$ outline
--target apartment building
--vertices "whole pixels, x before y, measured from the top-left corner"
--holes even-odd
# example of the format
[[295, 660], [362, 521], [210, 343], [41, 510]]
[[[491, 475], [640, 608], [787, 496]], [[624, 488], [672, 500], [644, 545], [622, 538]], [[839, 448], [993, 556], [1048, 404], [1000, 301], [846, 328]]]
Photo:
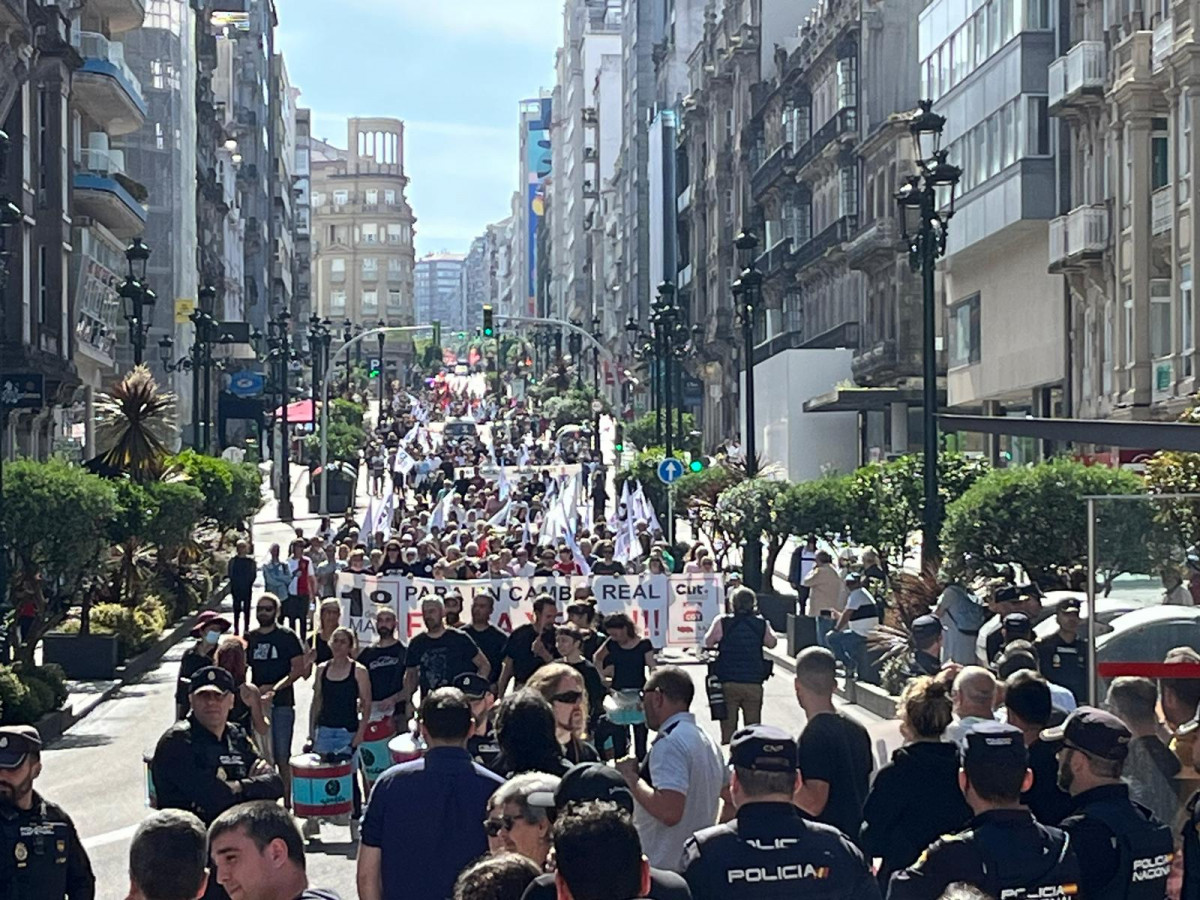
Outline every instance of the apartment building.
[[467, 330], [465, 314], [464, 275], [467, 257], [462, 254], [439, 252], [425, 255], [416, 262], [414, 270], [414, 301], [417, 324], [428, 324], [440, 322], [443, 332], [458, 332]]
[[347, 121], [347, 150], [311, 139], [311, 220], [313, 308], [317, 315], [338, 322], [347, 320], [370, 328], [381, 321], [391, 325], [416, 325], [414, 302], [414, 216], [404, 193], [408, 182], [403, 163], [403, 122], [389, 118], [353, 118]]
[[1200, 110], [1200, 82], [1195, 81], [1193, 4], [1168, 2], [1131, 10], [1091, 1], [1073, 8], [1064, 22], [1060, 56], [1050, 66], [1048, 110], [1062, 122], [1059, 215], [1049, 225], [1049, 271], [1063, 275], [1070, 296], [1070, 407], [1076, 417], [1133, 419], [1175, 419], [1196, 393], [1196, 324], [1192, 269], [1200, 248], [1192, 221], [1194, 206], [1193, 174], [1200, 166], [1191, 126]]
[[[1042, 0], [935, 0], [921, 12], [919, 43], [922, 95], [933, 99], [935, 110], [946, 117], [943, 145], [964, 174], [942, 269], [948, 338], [947, 405], [952, 409], [982, 411], [988, 415], [1063, 414], [1066, 376], [1066, 304], [1062, 279], [1047, 272], [1045, 264], [1050, 219], [1057, 213], [1055, 155], [1059, 141], [1048, 115], [1049, 68], [1057, 54], [1054, 6]], [[1017, 463], [1035, 458], [1039, 451], [1034, 441], [990, 441], [992, 459], [1007, 451]]]

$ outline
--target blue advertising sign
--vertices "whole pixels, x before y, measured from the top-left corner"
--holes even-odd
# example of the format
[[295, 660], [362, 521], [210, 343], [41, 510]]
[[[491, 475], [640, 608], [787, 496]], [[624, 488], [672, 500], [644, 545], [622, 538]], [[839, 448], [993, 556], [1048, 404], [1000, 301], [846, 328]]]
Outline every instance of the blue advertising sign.
[[252, 397], [261, 394], [264, 388], [264, 377], [262, 373], [246, 370], [231, 375], [229, 391], [234, 395], [240, 397]]

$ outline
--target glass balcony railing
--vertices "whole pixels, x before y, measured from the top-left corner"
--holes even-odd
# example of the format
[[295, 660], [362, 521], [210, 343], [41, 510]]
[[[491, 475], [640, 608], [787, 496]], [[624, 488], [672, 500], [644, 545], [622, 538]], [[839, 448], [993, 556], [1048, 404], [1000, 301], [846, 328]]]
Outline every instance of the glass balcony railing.
[[124, 46], [119, 42], [113, 41], [98, 33], [81, 31], [73, 34], [73, 42], [83, 59], [96, 59], [108, 62], [115, 68], [126, 87], [139, 102], [145, 104], [140, 82], [126, 62], [124, 55]]

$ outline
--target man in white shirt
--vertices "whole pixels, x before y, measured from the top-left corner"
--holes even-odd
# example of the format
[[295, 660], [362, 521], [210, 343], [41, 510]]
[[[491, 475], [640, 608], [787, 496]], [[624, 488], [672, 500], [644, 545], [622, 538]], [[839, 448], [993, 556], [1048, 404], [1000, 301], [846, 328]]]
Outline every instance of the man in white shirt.
[[716, 823], [720, 804], [720, 795], [728, 780], [728, 771], [719, 747], [713, 739], [696, 724], [695, 716], [688, 711], [694, 696], [694, 684], [687, 672], [675, 665], [657, 668], [650, 676], [644, 690], [645, 724], [658, 733], [640, 770], [636, 758], [625, 757], [615, 764], [635, 798], [634, 823], [640, 835], [644, 852], [652, 866], [678, 872], [682, 869], [684, 843], [693, 833]]
[[953, 682], [952, 696], [954, 719], [943, 734], [943, 741], [960, 745], [967, 733], [980, 723], [995, 720], [995, 703], [997, 684], [993, 675], [988, 669], [978, 666], [966, 666], [960, 670]]
[[848, 572], [844, 577], [844, 583], [848, 593], [845, 607], [841, 612], [832, 632], [828, 636], [828, 647], [845, 666], [847, 675], [861, 674], [863, 650], [866, 646], [868, 636], [879, 623], [877, 607], [874, 597], [864, 586], [862, 575], [856, 572]]

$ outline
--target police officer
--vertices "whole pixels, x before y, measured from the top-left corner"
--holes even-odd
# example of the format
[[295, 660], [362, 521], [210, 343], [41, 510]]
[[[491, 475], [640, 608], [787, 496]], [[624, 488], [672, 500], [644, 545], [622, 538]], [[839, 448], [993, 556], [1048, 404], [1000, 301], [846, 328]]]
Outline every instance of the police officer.
[[1079, 635], [1081, 616], [1081, 600], [1074, 595], [1065, 597], [1058, 602], [1055, 615], [1058, 628], [1054, 634], [1036, 640], [1035, 645], [1040, 671], [1047, 680], [1070, 690], [1077, 704], [1086, 699], [1088, 694], [1088, 676], [1089, 668], [1088, 645]]
[[838, 829], [807, 819], [791, 801], [801, 782], [797, 742], [786, 732], [773, 726], [755, 725], [737, 731], [732, 738], [730, 759], [734, 769], [729, 790], [738, 815], [730, 822], [700, 830], [685, 843], [683, 875], [695, 900], [790, 897], [877, 900], [880, 890], [860, 851]]
[[175, 808], [193, 812], [208, 826], [223, 811], [242, 801], [260, 799], [280, 799], [283, 794], [282, 782], [277, 772], [259, 756], [244, 731], [227, 720], [234, 701], [234, 684], [231, 675], [222, 668], [211, 666], [200, 669], [192, 676], [189, 694], [191, 711], [185, 719], [175, 724], [160, 738], [150, 765], [159, 808]]
[[32, 787], [41, 770], [40, 757], [42, 742], [36, 728], [26, 725], [0, 727], [0, 900], [91, 900], [95, 895], [95, 881], [90, 862], [71, 819], [59, 806], [44, 799]]
[[954, 882], [973, 884], [989, 896], [1018, 899], [1026, 897], [1070, 897], [1079, 892], [1080, 869], [1068, 837], [1062, 830], [1039, 824], [1021, 803], [1020, 794], [1033, 785], [1022, 731], [995, 721], [977, 724], [964, 738], [959, 785], [974, 814], [967, 830], [934, 841], [912, 866], [893, 875], [888, 891], [888, 900], [935, 900]]
[[488, 679], [475, 673], [463, 673], [452, 680], [452, 685], [462, 692], [470, 704], [473, 721], [473, 730], [467, 741], [467, 749], [473, 760], [488, 768], [499, 758], [500, 750], [493, 728], [492, 713], [495, 702], [494, 690]]
[[1072, 712], [1060, 727], [1042, 730], [1042, 740], [1063, 742], [1059, 753], [1059, 785], [1072, 796], [1072, 810], [1061, 826], [1069, 834], [1082, 868], [1081, 895], [1089, 900], [1160, 900], [1165, 894], [1173, 856], [1173, 835], [1168, 827], [1153, 817], [1150, 811], [1130, 800], [1129, 788], [1121, 776], [1132, 735], [1118, 716], [1085, 705]]
[[910, 677], [924, 675], [935, 676], [941, 670], [941, 655], [943, 635], [943, 626], [939, 618], [932, 615], [923, 615], [913, 620], [910, 626], [914, 647], [907, 666]]

